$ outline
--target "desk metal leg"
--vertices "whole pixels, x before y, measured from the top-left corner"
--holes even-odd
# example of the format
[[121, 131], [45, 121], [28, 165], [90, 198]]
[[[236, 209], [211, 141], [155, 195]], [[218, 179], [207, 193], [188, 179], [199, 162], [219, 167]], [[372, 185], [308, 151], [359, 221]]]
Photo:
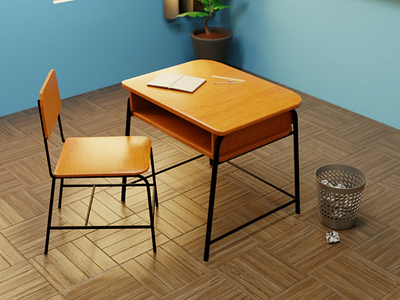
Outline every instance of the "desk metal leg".
[[300, 215], [300, 181], [299, 160], [299, 144], [298, 131], [299, 133], [298, 126], [298, 118], [297, 113], [294, 109], [292, 112], [293, 122], [293, 136], [294, 158], [294, 163], [295, 185], [295, 212]]
[[269, 182], [253, 174], [231, 162], [229, 163], [234, 166], [261, 181], [269, 185], [294, 199], [252, 220], [218, 237], [211, 239], [214, 208], [217, 178], [220, 146], [224, 137], [218, 137], [215, 143], [214, 150], [214, 156], [210, 163], [212, 162], [212, 171], [208, 210], [206, 236], [204, 254], [204, 261], [208, 261], [209, 257], [210, 249], [211, 244], [220, 240], [261, 219], [286, 207], [292, 204], [295, 204], [295, 211], [298, 215], [300, 212], [300, 182], [299, 159], [299, 153], [298, 120], [297, 112], [293, 109], [292, 113], [293, 123], [293, 132], [292, 130], [293, 138], [294, 156], [295, 196]]
[[218, 168], [219, 162], [219, 156], [220, 146], [222, 141], [224, 137], [220, 136], [216, 140], [214, 148], [214, 154], [212, 166], [212, 172], [210, 190], [209, 202], [208, 211], [207, 221], [206, 236], [204, 254], [204, 261], [208, 261], [211, 243], [212, 224], [214, 208], [217, 179]]

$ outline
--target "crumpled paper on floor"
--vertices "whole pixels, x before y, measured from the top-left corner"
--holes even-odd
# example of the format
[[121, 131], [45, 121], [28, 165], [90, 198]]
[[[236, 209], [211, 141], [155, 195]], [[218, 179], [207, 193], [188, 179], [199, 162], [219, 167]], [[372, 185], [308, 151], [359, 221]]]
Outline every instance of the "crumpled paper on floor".
[[328, 244], [331, 244], [338, 243], [340, 240], [338, 232], [334, 231], [332, 232], [327, 232], [326, 235], [326, 239]]

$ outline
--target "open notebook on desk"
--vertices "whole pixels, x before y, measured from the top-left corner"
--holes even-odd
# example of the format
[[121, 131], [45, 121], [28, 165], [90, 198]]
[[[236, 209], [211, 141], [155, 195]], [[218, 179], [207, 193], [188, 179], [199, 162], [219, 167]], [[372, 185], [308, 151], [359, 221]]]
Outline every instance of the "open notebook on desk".
[[156, 87], [172, 89], [182, 91], [188, 92], [192, 93], [206, 81], [206, 79], [195, 77], [183, 75], [176, 74], [162, 73], [154, 79], [148, 83], [148, 86], [152, 86]]

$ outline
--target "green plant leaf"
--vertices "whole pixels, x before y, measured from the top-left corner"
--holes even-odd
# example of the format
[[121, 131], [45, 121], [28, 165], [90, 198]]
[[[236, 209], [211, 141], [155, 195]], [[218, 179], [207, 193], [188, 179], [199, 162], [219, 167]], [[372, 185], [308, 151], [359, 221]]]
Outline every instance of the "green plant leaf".
[[[210, 5], [209, 0], [197, 0], [200, 2], [204, 5], [204, 11], [202, 12], [187, 12], [179, 14], [178, 17], [187, 17], [185, 16], [192, 17], [208, 17], [210, 12]], [[225, 5], [224, 6], [220, 0], [211, 0], [211, 12], [215, 12], [219, 10], [227, 8], [232, 8], [229, 6]]]
[[227, 8], [232, 8], [230, 6], [222, 5], [218, 6], [216, 6], [212, 8], [216, 11], [217, 10], [219, 10]]
[[209, 6], [209, 0], [199, 0], [203, 5], [208, 6]]
[[212, 6], [221, 6], [222, 4], [223, 3], [219, 0], [212, 0], [211, 3], [212, 1]]
[[178, 17], [187, 17], [185, 16], [194, 17], [207, 17], [208, 15], [208, 13], [204, 12], [188, 12], [180, 14], [179, 13]]

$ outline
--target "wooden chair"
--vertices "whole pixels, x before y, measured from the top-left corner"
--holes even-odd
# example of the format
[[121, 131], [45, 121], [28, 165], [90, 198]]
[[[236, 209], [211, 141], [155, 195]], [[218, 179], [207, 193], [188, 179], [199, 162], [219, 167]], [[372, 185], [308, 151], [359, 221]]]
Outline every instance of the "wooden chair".
[[[155, 206], [158, 206], [154, 163], [150, 139], [142, 136], [84, 137], [64, 139], [60, 114], [62, 105], [55, 71], [51, 69], [41, 89], [38, 104], [49, 172], [52, 180], [45, 247], [44, 254], [48, 253], [50, 230], [87, 229], [97, 229], [146, 228], [151, 229], [153, 251], [156, 252], [156, 246], [154, 224], [154, 218]], [[125, 203], [126, 186], [145, 186], [147, 191], [150, 225], [127, 225], [87, 226], [94, 195], [95, 187], [116, 186], [122, 187], [121, 201]], [[92, 187], [92, 192], [84, 225], [74, 226], [51, 226], [56, 179], [60, 179], [59, 201], [58, 208], [61, 209], [63, 187]], [[48, 142], [57, 120], [59, 125], [61, 138], [63, 142], [63, 147], [56, 166], [53, 173]], [[90, 183], [84, 184], [65, 184], [63, 179], [74, 178], [103, 178], [106, 177], [119, 177], [123, 179], [121, 184], [96, 184]], [[151, 163], [151, 175], [147, 176], [141, 175], [149, 169]], [[132, 182], [126, 183], [127, 176], [137, 178]], [[153, 188], [153, 203], [151, 197], [150, 187]], [[147, 177], [152, 177], [153, 183], [149, 183]]]

